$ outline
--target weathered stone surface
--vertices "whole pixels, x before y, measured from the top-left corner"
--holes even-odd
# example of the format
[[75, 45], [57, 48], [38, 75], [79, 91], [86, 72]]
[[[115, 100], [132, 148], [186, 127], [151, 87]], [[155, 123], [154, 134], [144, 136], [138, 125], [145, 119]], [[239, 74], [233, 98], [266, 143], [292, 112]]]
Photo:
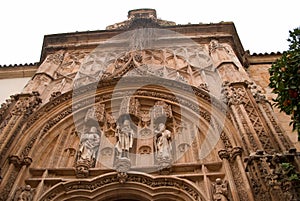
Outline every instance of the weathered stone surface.
[[[260, 55], [251, 55], [243, 49], [233, 24], [228, 23], [189, 25], [177, 25], [171, 22], [158, 19], [154, 9], [129, 10], [128, 20], [109, 26], [103, 31], [50, 35], [45, 37], [41, 61], [35, 74], [24, 90], [24, 94], [13, 96], [0, 110], [0, 200], [65, 200], [69, 199], [110, 200], [128, 199], [141, 200], [190, 200], [201, 201], [216, 200], [220, 201], [291, 200], [299, 199], [297, 182], [289, 181], [290, 174], [299, 175], [299, 154], [290, 139], [285, 136], [286, 127], [280, 127], [285, 119], [278, 120], [268, 101], [271, 97], [268, 81], [267, 70], [276, 56]], [[150, 32], [134, 31], [143, 28], [156, 28], [175, 31], [182, 34], [171, 35], [155, 38], [159, 45], [154, 48], [141, 48], [152, 38], [142, 41], [141, 33], [148, 37]], [[120, 47], [120, 44], [128, 39], [113, 37], [129, 30], [137, 40], [128, 42], [128, 47]], [[281, 168], [280, 163], [289, 163], [289, 172]], [[96, 46], [106, 40], [106, 44], [95, 50]]]

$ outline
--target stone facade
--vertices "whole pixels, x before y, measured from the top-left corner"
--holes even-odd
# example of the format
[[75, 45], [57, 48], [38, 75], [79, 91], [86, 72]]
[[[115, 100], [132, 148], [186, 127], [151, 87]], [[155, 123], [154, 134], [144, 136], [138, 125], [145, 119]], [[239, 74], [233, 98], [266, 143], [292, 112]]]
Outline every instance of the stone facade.
[[291, 178], [299, 173], [299, 153], [295, 147], [299, 145], [288, 137], [283, 119], [279, 121], [270, 103], [271, 94], [268, 88], [267, 69], [278, 55], [249, 55], [244, 50], [238, 36], [233, 23], [228, 23], [189, 25], [177, 25], [173, 22], [157, 19], [155, 9], [141, 9], [128, 12], [128, 20], [107, 27], [108, 30], [51, 35], [45, 36], [41, 59], [33, 76], [21, 93], [11, 97], [0, 109], [0, 161], [1, 167], [0, 200], [96, 200], [100, 201], [141, 200], [223, 201], [274, 200], [299, 200], [299, 184]]

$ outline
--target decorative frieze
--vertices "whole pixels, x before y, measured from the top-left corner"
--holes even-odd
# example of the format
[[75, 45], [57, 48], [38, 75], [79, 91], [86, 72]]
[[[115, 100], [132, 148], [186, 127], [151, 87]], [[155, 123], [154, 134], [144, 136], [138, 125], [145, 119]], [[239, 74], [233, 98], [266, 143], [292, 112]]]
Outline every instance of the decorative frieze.
[[135, 186], [142, 185], [147, 188], [143, 190], [158, 189], [168, 187], [168, 193], [181, 192], [177, 196], [182, 200], [184, 196], [188, 195], [189, 198], [196, 201], [207, 200], [202, 193], [201, 194], [196, 186], [186, 180], [167, 176], [163, 177], [151, 177], [150, 175], [131, 173], [125, 173], [120, 172], [118, 173], [104, 175], [95, 179], [90, 181], [86, 180], [73, 181], [65, 183], [62, 189], [61, 184], [56, 186], [55, 188], [45, 194], [39, 199], [42, 201], [49, 201], [55, 197], [60, 196], [65, 193], [72, 193], [75, 199], [76, 195], [73, 193], [83, 190], [96, 191], [94, 190], [100, 189], [108, 184], [112, 186], [118, 184], [130, 184]]

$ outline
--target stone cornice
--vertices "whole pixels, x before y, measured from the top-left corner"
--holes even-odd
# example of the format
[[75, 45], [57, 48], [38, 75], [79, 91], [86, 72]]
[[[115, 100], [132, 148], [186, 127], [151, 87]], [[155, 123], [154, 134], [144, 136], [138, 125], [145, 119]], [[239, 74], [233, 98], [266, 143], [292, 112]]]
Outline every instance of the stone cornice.
[[7, 65], [0, 66], [0, 79], [18, 78], [31, 77], [34, 75], [38, 67], [37, 63], [26, 64], [22, 65], [23, 64], [17, 65], [13, 65], [5, 66]]
[[271, 64], [277, 60], [277, 59], [281, 57], [282, 54], [279, 52], [275, 53], [274, 52], [270, 53], [266, 53], [262, 54], [263, 53], [258, 54], [254, 54], [250, 55], [247, 56], [247, 59], [250, 65], [265, 64]]
[[[161, 29], [166, 29], [183, 34], [184, 35], [199, 43], [203, 44], [207, 44], [213, 39], [217, 39], [221, 43], [229, 43], [232, 47], [241, 62], [243, 57], [245, 53], [242, 45], [233, 22], [220, 22], [222, 23], [210, 24], [198, 24], [178, 25], [165, 27], [161, 27]], [[56, 50], [61, 49], [92, 49], [98, 46], [102, 42], [126, 31], [127, 30], [99, 30], [97, 31], [80, 32], [48, 35], [44, 36], [44, 39], [40, 63], [44, 60], [48, 54]]]

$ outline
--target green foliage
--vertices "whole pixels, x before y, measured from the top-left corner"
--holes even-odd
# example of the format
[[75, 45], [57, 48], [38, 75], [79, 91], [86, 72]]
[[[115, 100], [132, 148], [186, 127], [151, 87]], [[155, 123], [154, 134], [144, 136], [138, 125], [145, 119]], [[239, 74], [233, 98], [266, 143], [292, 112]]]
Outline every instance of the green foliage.
[[283, 169], [283, 174], [288, 177], [287, 180], [290, 181], [300, 181], [298, 174], [295, 170], [295, 166], [294, 166], [290, 163], [281, 163], [282, 171]]
[[291, 116], [291, 120], [290, 125], [292, 125], [294, 131], [297, 131], [298, 135], [298, 139], [300, 142], [300, 29], [298, 28], [290, 32], [290, 36], [288, 40], [290, 43], [289, 50], [285, 51], [282, 55], [272, 66], [269, 70], [270, 76], [270, 82], [269, 86], [273, 89], [273, 93], [277, 94], [277, 96], [274, 100], [276, 106], [282, 111]]

